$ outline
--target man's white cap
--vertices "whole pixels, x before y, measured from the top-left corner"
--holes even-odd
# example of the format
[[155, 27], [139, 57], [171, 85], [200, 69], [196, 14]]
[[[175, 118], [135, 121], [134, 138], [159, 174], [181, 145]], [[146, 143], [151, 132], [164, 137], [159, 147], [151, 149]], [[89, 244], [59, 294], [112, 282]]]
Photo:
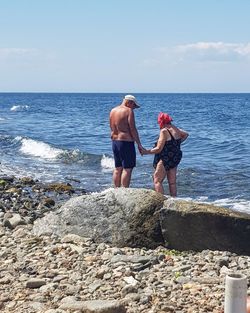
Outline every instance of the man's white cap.
[[135, 97], [132, 95], [127, 95], [123, 98], [126, 100], [133, 101], [135, 103], [136, 107], [136, 108], [140, 108], [140, 106], [137, 101]]

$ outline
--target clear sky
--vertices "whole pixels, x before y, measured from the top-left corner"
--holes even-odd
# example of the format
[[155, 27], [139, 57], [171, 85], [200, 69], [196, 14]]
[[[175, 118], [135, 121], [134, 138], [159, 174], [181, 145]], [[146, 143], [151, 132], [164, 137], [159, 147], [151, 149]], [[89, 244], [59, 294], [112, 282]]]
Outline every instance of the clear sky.
[[250, 0], [0, 0], [0, 92], [15, 91], [76, 92], [250, 92]]

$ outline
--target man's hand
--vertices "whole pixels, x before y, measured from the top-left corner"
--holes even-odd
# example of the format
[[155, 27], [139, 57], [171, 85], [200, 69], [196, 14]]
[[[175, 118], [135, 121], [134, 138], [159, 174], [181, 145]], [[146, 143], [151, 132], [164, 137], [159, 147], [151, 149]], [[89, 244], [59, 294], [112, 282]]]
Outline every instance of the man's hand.
[[143, 155], [147, 155], [150, 154], [150, 150], [144, 149], [143, 149], [141, 154]]
[[146, 153], [147, 151], [142, 145], [138, 145], [138, 149], [141, 155], [143, 156], [143, 155], [148, 153]]

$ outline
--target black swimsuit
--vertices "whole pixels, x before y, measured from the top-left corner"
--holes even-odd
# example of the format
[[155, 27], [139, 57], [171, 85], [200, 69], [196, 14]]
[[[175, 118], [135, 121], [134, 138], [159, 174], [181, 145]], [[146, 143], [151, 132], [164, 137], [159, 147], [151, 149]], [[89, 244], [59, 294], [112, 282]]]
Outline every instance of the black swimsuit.
[[159, 154], [155, 154], [154, 160], [153, 163], [155, 169], [157, 165], [160, 160], [164, 161], [163, 162], [164, 167], [166, 171], [172, 168], [174, 168], [180, 163], [182, 156], [182, 152], [180, 148], [181, 142], [181, 138], [177, 139], [176, 140], [168, 129], [168, 131], [171, 137], [171, 140], [166, 141], [164, 146], [162, 150]]

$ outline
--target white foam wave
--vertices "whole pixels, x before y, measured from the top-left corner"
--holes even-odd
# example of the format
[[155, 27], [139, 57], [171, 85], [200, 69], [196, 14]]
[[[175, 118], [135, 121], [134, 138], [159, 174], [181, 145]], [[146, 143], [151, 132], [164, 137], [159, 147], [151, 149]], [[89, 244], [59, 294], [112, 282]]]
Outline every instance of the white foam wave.
[[24, 138], [20, 140], [22, 144], [20, 150], [23, 153], [29, 155], [46, 159], [56, 159], [59, 155], [63, 153], [63, 150], [52, 147], [48, 144], [43, 142], [36, 141], [32, 139], [26, 139]]
[[15, 142], [18, 142], [22, 141], [23, 137], [21, 136], [16, 136], [14, 139]]
[[10, 111], [24, 111], [29, 109], [29, 106], [27, 105], [15, 105], [11, 107]]
[[101, 165], [103, 170], [113, 170], [114, 168], [114, 159], [110, 157], [103, 155], [101, 161]]
[[249, 214], [250, 214], [250, 202], [249, 200], [234, 198], [232, 199], [226, 198], [224, 199], [220, 199], [213, 202], [213, 204], [220, 206], [227, 207], [228, 207], [233, 210], [243, 212]]
[[235, 211], [245, 213], [250, 214], [250, 201], [245, 199], [235, 198], [228, 198], [220, 199], [213, 201], [212, 202], [208, 201], [208, 197], [204, 197], [199, 197], [194, 199], [189, 197], [181, 198], [176, 198], [179, 199], [188, 201], [192, 201], [202, 203], [211, 204], [222, 207], [228, 208]]

